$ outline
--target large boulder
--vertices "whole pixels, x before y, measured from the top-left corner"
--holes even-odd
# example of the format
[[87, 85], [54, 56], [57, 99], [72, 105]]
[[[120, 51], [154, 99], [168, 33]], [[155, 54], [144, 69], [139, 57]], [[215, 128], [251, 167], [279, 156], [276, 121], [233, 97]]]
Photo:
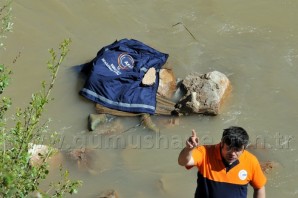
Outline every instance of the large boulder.
[[204, 114], [215, 115], [219, 114], [221, 105], [225, 96], [229, 93], [230, 87], [230, 82], [228, 78], [222, 73], [217, 71], [213, 71], [205, 74], [200, 74], [196, 72], [190, 74], [183, 80], [181, 84], [181, 88], [186, 94], [180, 99], [176, 105], [176, 112], [179, 114], [186, 114], [197, 113]]

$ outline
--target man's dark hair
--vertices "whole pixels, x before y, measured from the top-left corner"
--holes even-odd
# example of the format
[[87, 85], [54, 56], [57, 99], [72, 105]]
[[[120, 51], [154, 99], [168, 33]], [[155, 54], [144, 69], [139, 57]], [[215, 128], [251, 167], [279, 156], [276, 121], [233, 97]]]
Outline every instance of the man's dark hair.
[[231, 148], [236, 148], [241, 149], [243, 145], [245, 149], [246, 148], [249, 142], [249, 136], [247, 132], [241, 127], [232, 126], [223, 130], [222, 141], [224, 143]]

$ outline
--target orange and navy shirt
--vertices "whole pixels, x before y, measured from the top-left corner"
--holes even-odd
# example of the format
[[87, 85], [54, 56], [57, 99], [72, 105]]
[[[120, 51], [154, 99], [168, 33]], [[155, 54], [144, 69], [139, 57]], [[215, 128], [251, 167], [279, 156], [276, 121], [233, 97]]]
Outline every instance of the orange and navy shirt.
[[[192, 150], [192, 156], [194, 160], [195, 165], [198, 169], [198, 173], [197, 186], [195, 197], [206, 198], [221, 198], [225, 197], [230, 198], [247, 198], [247, 187], [249, 183], [253, 188], [258, 189], [262, 187], [266, 184], [266, 178], [262, 171], [259, 163], [256, 157], [252, 154], [245, 150], [240, 156], [239, 159], [230, 166], [224, 164], [220, 151], [220, 143], [215, 145], [203, 145], [196, 148]], [[186, 167], [189, 169], [190, 167]]]

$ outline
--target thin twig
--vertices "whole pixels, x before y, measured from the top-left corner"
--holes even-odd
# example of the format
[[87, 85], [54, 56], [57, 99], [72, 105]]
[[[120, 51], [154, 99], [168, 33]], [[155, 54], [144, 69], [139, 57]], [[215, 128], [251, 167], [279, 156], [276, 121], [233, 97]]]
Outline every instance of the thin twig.
[[191, 36], [194, 40], [198, 41], [195, 37], [190, 31], [182, 22], [179, 22], [171, 26], [174, 27], [178, 25], [182, 25]]

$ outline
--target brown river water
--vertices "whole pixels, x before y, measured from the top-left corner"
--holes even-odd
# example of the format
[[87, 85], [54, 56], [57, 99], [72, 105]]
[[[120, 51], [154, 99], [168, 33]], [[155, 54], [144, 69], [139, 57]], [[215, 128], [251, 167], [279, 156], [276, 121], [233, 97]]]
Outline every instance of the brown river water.
[[[168, 0], [135, 1], [131, 0], [33, 0], [27, 1], [15, 0], [13, 4], [14, 30], [5, 41], [6, 50], [0, 53], [1, 62], [11, 66], [14, 73], [12, 82], [6, 93], [12, 97], [15, 106], [22, 107], [27, 104], [32, 93], [39, 89], [41, 81], [50, 78], [46, 66], [49, 56], [48, 49], [57, 47], [60, 42], [67, 37], [72, 39], [69, 53], [60, 70], [52, 95], [54, 99], [48, 106], [45, 116], [51, 118], [50, 129], [58, 132], [64, 137], [60, 144], [62, 150], [85, 147], [94, 149], [92, 171], [80, 170], [76, 164], [63, 159], [64, 166], [69, 169], [72, 178], [83, 180], [83, 185], [75, 197], [94, 197], [105, 189], [114, 189], [124, 198], [142, 198], [163, 197], [168, 198], [193, 197], [196, 185], [196, 170], [187, 171], [177, 164], [177, 157], [192, 129], [196, 130], [203, 143], [216, 143], [220, 140], [222, 129], [234, 125], [242, 126], [249, 132], [252, 144], [262, 144], [264, 149], [251, 149], [261, 161], [272, 160], [278, 164], [267, 174], [268, 182], [266, 186], [267, 197], [280, 198], [298, 197], [297, 179], [298, 175], [297, 133], [298, 123], [297, 103], [298, 69], [298, 1], [292, 0], [188, 0], [184, 1]], [[214, 117], [195, 115], [180, 118], [177, 125], [169, 127], [163, 124], [169, 117], [152, 117], [161, 128], [161, 133], [154, 133], [138, 125], [139, 118], [119, 118], [118, 122], [123, 126], [113, 134], [100, 135], [102, 128], [90, 133], [87, 129], [87, 116], [95, 111], [94, 104], [81, 97], [78, 93], [84, 82], [75, 67], [92, 59], [100, 48], [122, 38], [131, 38], [139, 40], [158, 50], [169, 54], [169, 62], [172, 66], [177, 78], [182, 78], [194, 71], [202, 73], [217, 70], [227, 75], [231, 81], [233, 89], [226, 101], [220, 115]], [[54, 168], [49, 179], [56, 178]], [[250, 187], [248, 197], [252, 197], [252, 191]], [[17, 62], [12, 61], [19, 55]]]

